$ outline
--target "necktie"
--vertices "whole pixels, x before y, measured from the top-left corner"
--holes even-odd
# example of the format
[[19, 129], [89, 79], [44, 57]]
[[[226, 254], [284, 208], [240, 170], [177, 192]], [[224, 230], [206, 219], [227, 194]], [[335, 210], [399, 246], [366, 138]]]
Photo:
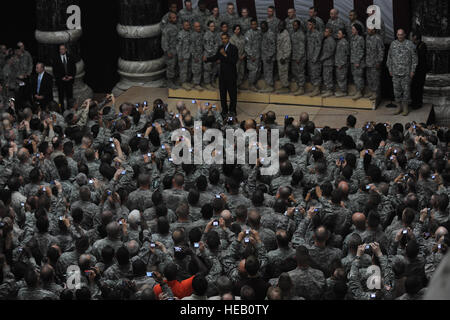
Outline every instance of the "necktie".
[[41, 83], [42, 79], [42, 74], [39, 74], [38, 78], [37, 91], [36, 93], [39, 94], [40, 90]]
[[63, 63], [65, 71], [66, 75], [67, 73], [67, 62], [65, 54], [63, 57]]

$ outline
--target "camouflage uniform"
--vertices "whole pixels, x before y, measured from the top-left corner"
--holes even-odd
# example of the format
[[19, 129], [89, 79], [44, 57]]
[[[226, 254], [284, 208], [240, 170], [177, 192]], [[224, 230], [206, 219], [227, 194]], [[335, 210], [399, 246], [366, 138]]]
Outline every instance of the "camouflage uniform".
[[[245, 17], [247, 18], [241, 17], [240, 17], [237, 24], [239, 24], [241, 28], [241, 33], [242, 35], [246, 34], [247, 31], [250, 30], [252, 17]], [[229, 26], [229, 29], [230, 27], [232, 31], [234, 31], [233, 28], [235, 26]]]
[[[162, 46], [162, 49], [164, 52], [166, 60], [167, 72], [167, 79], [172, 80], [175, 78], [176, 74], [177, 61], [178, 33], [178, 27], [174, 24], [170, 23], [163, 29], [161, 42]], [[169, 53], [173, 55], [172, 57], [167, 56]]]
[[238, 51], [239, 59], [236, 66], [238, 75], [237, 84], [238, 86], [241, 85], [244, 79], [245, 75], [245, 59], [241, 61], [240, 57], [245, 55], [245, 38], [242, 34], [238, 36], [234, 34], [233, 35], [230, 40], [230, 43], [237, 47]]
[[393, 82], [395, 101], [399, 103], [407, 103], [411, 102], [410, 89], [411, 80], [410, 73], [415, 72], [418, 62], [418, 58], [414, 44], [409, 40], [406, 39], [402, 42], [396, 40], [392, 42], [388, 53], [387, 64], [389, 71], [393, 76]]
[[[172, 11], [168, 11], [162, 18], [160, 24], [160, 28], [162, 32], [163, 32], [166, 27], [170, 24], [169, 20], [169, 16], [171, 12]], [[176, 25], [178, 29], [182, 29], [181, 28], [180, 20], [178, 14], [176, 14], [177, 16], [177, 23]]]
[[193, 9], [192, 10], [188, 10], [185, 8], [184, 8], [179, 11], [178, 15], [180, 22], [182, 28], [184, 22], [187, 21], [189, 22], [191, 26], [192, 26], [195, 20], [195, 13]]
[[[245, 35], [246, 40], [245, 49], [247, 57], [247, 67], [249, 71], [249, 75], [248, 76], [250, 85], [253, 85], [257, 83], [260, 65], [261, 53], [261, 42], [262, 36], [260, 31], [251, 29]], [[252, 61], [253, 58], [256, 61]]]
[[326, 90], [332, 91], [334, 87], [333, 76], [333, 68], [335, 63], [334, 58], [336, 47], [336, 42], [332, 36], [328, 36], [324, 41], [321, 55], [320, 60], [322, 64], [323, 69], [323, 73], [322, 77]]
[[351, 36], [352, 34], [352, 28], [353, 24], [357, 24], [361, 26], [362, 33], [361, 35], [366, 33], [365, 28], [365, 26], [361, 21], [357, 20], [353, 21], [355, 22], [349, 22], [346, 26], [347, 37]]
[[338, 87], [342, 92], [347, 93], [347, 77], [348, 69], [347, 69], [349, 58], [350, 53], [350, 49], [349, 44], [345, 37], [337, 42], [335, 58], [336, 74], [336, 80]]
[[293, 24], [295, 20], [299, 20], [300, 22], [300, 27], [305, 33], [306, 31], [306, 24], [304, 20], [299, 17], [295, 16], [294, 17], [293, 19], [290, 19], [288, 16], [285, 20], [286, 24], [286, 28], [290, 34], [292, 34], [294, 30], [293, 28]]
[[268, 18], [267, 17], [266, 21], [268, 25], [270, 31], [271, 30], [276, 36], [278, 33], [278, 29], [280, 21], [275, 15], [270, 19]]
[[292, 54], [291, 59], [291, 73], [294, 80], [295, 80], [299, 87], [304, 87], [305, 83], [305, 76], [306, 54], [306, 37], [304, 32], [300, 29], [295, 32], [291, 33]]
[[261, 53], [261, 58], [263, 63], [264, 79], [267, 85], [273, 87], [274, 83], [274, 79], [273, 74], [274, 70], [274, 60], [276, 56], [277, 52], [277, 39], [276, 34], [269, 29], [267, 32], [262, 32]]
[[[291, 43], [289, 31], [285, 30], [278, 34], [277, 41], [277, 56], [279, 76], [283, 87], [289, 87], [289, 62], [292, 48]], [[281, 63], [281, 60], [284, 60], [284, 64]]]
[[232, 30], [233, 26], [239, 23], [239, 17], [236, 12], [231, 15], [227, 12], [225, 12], [221, 17], [221, 22], [225, 22], [228, 24], [229, 30]]
[[[384, 51], [385, 49], [383, 41], [380, 35], [375, 34], [373, 35], [367, 35], [366, 40], [366, 72], [367, 84], [370, 90], [375, 93], [379, 92], [380, 80], [381, 66], [384, 56]], [[377, 69], [377, 63], [380, 67]]]
[[202, 29], [203, 30], [207, 29], [207, 27], [206, 25], [208, 21], [211, 14], [209, 10], [207, 9], [204, 10], [206, 11], [201, 11], [199, 7], [193, 9], [194, 15], [194, 22], [200, 22]]
[[191, 65], [193, 77], [193, 85], [200, 85], [202, 77], [202, 67], [203, 63], [202, 59], [203, 51], [203, 32], [191, 31]]
[[178, 59], [180, 74], [180, 79], [181, 83], [185, 83], [189, 81], [189, 74], [191, 54], [192, 49], [191, 40], [191, 32], [184, 30], [179, 31], [177, 41], [178, 39], [177, 45]]
[[314, 18], [316, 21], [316, 30], [317, 30], [322, 33], [324, 32], [325, 28], [325, 24], [323, 20], [318, 16], [315, 16]]
[[314, 269], [309, 267], [304, 269], [298, 268], [289, 272], [288, 273], [292, 281], [294, 288], [294, 294], [297, 296], [306, 298], [308, 300], [317, 300], [321, 298], [326, 289], [326, 283], [324, 275], [320, 270]]
[[315, 30], [312, 32], [308, 33], [307, 38], [307, 58], [309, 74], [311, 79], [311, 83], [315, 86], [320, 86], [321, 82], [321, 64], [319, 58], [321, 50], [322, 44], [322, 35], [319, 31]]
[[[219, 40], [217, 33], [207, 30], [204, 34], [203, 38], [204, 50], [203, 55], [207, 58], [214, 56], [217, 52], [220, 45]], [[216, 62], [212, 62], [208, 63], [204, 63], [204, 80], [205, 84], [209, 84], [214, 81], [215, 76], [217, 73], [217, 67]]]
[[[365, 61], [364, 56], [365, 58], [365, 45], [364, 38], [359, 35], [353, 35], [350, 44], [351, 47], [350, 52], [350, 57], [351, 69], [353, 78], [357, 91], [362, 91], [364, 88], [364, 79], [363, 74], [364, 76]], [[359, 67], [356, 67], [355, 64], [359, 64]]]

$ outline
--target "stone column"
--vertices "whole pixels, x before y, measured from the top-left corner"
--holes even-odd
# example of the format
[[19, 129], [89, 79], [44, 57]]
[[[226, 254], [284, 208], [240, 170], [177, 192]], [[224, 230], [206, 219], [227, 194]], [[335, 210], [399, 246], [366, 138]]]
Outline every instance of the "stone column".
[[429, 103], [433, 104], [436, 118], [438, 124], [443, 124], [450, 125], [450, 25], [448, 24], [450, 12], [450, 5], [448, 1], [442, 0], [412, 0], [412, 29], [421, 31], [422, 39], [427, 45], [428, 49], [428, 55], [427, 60], [430, 71], [427, 75], [424, 91], [424, 103]]
[[[82, 35], [82, 29], [72, 30], [67, 30], [67, 20], [69, 16], [66, 9], [71, 5], [79, 5], [79, 0], [37, 0], [36, 5], [37, 25], [35, 33], [35, 37], [38, 43], [38, 54], [39, 60], [45, 64], [47, 72], [53, 74], [52, 66], [51, 62], [59, 56], [59, 44], [66, 44], [69, 53], [75, 58], [77, 70], [74, 83], [73, 93], [75, 98], [87, 99], [93, 97], [93, 91], [84, 82], [84, 63], [80, 55], [80, 47], [79, 40]], [[54, 98], [58, 102], [58, 93], [55, 85], [54, 92]]]
[[165, 63], [161, 46], [161, 37], [160, 22], [163, 15], [161, 0], [119, 0], [119, 23], [117, 26], [117, 31], [120, 37], [120, 57], [118, 63], [118, 69], [121, 79], [112, 92], [117, 96], [134, 86], [149, 87], [161, 87], [165, 85]]

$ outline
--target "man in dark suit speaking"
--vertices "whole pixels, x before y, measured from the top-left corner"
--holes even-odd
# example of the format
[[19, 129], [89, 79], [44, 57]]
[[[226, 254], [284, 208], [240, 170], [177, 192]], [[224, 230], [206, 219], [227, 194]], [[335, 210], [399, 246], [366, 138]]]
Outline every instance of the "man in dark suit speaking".
[[[203, 60], [206, 62], [220, 61], [220, 69], [219, 82], [222, 112], [222, 116], [224, 117], [229, 113], [235, 116], [236, 115], [237, 95], [237, 74], [236, 65], [238, 61], [238, 48], [230, 43], [228, 34], [224, 33], [221, 36], [222, 44], [215, 56], [208, 58], [204, 57]], [[227, 103], [227, 92], [230, 97], [230, 104], [229, 109]]]
[[76, 65], [73, 57], [67, 53], [67, 49], [65, 45], [59, 45], [59, 54], [55, 60], [53, 64], [53, 74], [55, 78], [56, 85], [58, 89], [59, 102], [61, 106], [62, 111], [64, 111], [65, 101], [66, 97], [68, 102], [73, 98], [73, 90], [74, 80], [76, 73]]
[[44, 64], [40, 62], [36, 64], [36, 74], [33, 74], [30, 80], [32, 93], [32, 99], [33, 103], [40, 105], [41, 107], [45, 107], [49, 102], [53, 100], [53, 78], [50, 74], [46, 72]]

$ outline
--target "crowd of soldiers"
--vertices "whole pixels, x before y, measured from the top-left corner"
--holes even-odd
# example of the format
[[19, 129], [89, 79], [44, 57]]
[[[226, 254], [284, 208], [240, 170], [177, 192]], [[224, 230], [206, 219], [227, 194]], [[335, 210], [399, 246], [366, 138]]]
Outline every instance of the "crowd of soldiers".
[[[420, 299], [426, 291], [428, 282], [448, 251], [450, 166], [449, 159], [450, 133], [448, 129], [413, 122], [406, 125], [373, 122], [358, 124], [356, 117], [348, 116], [346, 127], [317, 129], [306, 113], [295, 119], [288, 116], [279, 125], [275, 112], [263, 113], [258, 121], [223, 117], [215, 104], [197, 102], [197, 111], [191, 111], [180, 101], [172, 113], [160, 98], [151, 103], [125, 103], [116, 107], [114, 95], [108, 95], [104, 101], [73, 101], [62, 114], [58, 103], [20, 105], [13, 100], [1, 105], [0, 208], [0, 299], [75, 299], [210, 300], [386, 299]], [[261, 169], [271, 164], [260, 157], [255, 164], [174, 164], [172, 151], [176, 145], [188, 140], [203, 151], [210, 141], [197, 141], [171, 135], [178, 130], [193, 135], [196, 130], [220, 129], [240, 129], [244, 131], [280, 131], [279, 152], [269, 146], [247, 144], [279, 159], [279, 169], [271, 176], [261, 175]], [[374, 270], [380, 275], [379, 286], [367, 286]], [[216, 156], [224, 151], [210, 150]]]
[[[197, 8], [193, 9], [191, 1], [187, 0], [183, 9], [177, 13], [177, 4], [173, 3], [161, 22], [162, 36], [162, 48], [166, 57], [168, 86], [172, 88], [182, 87], [187, 90], [214, 90], [217, 86], [215, 81], [218, 69], [214, 62], [204, 63], [205, 59], [215, 55], [221, 43], [220, 35], [227, 32], [231, 43], [239, 49], [238, 74], [239, 90], [245, 90], [244, 80], [248, 78], [249, 90], [256, 92], [270, 93], [275, 91], [274, 80], [279, 79], [282, 86], [275, 93], [290, 93], [297, 96], [305, 94], [306, 74], [314, 89], [308, 93], [311, 98], [320, 95], [325, 98], [333, 96], [344, 97], [348, 95], [348, 87], [349, 77], [353, 78], [356, 90], [352, 100], [357, 100], [363, 97], [376, 100], [380, 93], [380, 77], [385, 54], [385, 29], [383, 21], [379, 29], [366, 29], [365, 24], [359, 21], [355, 10], [350, 10], [348, 23], [341, 19], [337, 9], [332, 9], [327, 24], [317, 14], [317, 9], [312, 6], [309, 10], [309, 19], [305, 20], [297, 16], [295, 8], [290, 8], [287, 13], [288, 17], [283, 21], [277, 18], [274, 6], [267, 8], [267, 18], [259, 24], [256, 19], [249, 17], [248, 9], [242, 7], [240, 17], [235, 11], [234, 4], [228, 3], [226, 12], [221, 15], [217, 6], [209, 12], [204, 1], [199, 1]], [[394, 73], [410, 74], [417, 67], [417, 57], [414, 44], [403, 37], [402, 42], [393, 49], [398, 51], [388, 59], [389, 70], [394, 69]], [[403, 81], [398, 79], [396, 88], [403, 88], [401, 92], [407, 91]], [[257, 86], [261, 74], [265, 84], [261, 89]], [[400, 73], [397, 69], [403, 69]], [[366, 85], [368, 90], [364, 92]]]

